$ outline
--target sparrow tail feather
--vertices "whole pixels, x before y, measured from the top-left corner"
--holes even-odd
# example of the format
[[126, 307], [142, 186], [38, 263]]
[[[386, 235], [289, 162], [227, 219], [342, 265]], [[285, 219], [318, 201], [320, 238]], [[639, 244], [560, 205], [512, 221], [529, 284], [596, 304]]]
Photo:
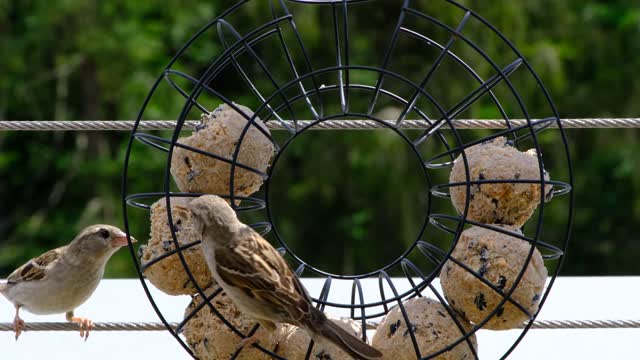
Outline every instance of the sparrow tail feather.
[[351, 356], [357, 359], [363, 359], [367, 360], [378, 359], [382, 357], [382, 353], [376, 349], [357, 338], [330, 320], [325, 317], [325, 321], [321, 322], [319, 326], [314, 329], [316, 333], [320, 334], [341, 348]]

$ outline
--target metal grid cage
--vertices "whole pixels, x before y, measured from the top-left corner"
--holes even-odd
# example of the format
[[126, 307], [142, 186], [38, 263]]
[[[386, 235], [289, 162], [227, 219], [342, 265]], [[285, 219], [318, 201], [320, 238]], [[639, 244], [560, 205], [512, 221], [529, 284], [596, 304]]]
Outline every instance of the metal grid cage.
[[[552, 276], [539, 302], [542, 306], [560, 269], [569, 236], [573, 213], [572, 171], [567, 140], [551, 97], [528, 62], [509, 40], [480, 15], [452, 0], [429, 1], [335, 0], [253, 0], [239, 2], [205, 25], [180, 49], [155, 82], [141, 108], [128, 145], [123, 176], [123, 208], [127, 233], [131, 233], [129, 217], [135, 212], [132, 208], [150, 209], [149, 202], [164, 198], [170, 211], [172, 197], [197, 197], [202, 194], [176, 192], [172, 186], [170, 169], [173, 151], [177, 146], [230, 164], [230, 193], [216, 194], [228, 199], [237, 212], [254, 214], [265, 219], [250, 225], [263, 234], [271, 233], [279, 244], [281, 253], [292, 261], [297, 275], [303, 274], [324, 278], [322, 292], [313, 299], [320, 309], [333, 308], [344, 310], [365, 329], [369, 321], [382, 317], [398, 305], [406, 322], [411, 323], [402, 302], [411, 298], [429, 295], [442, 303], [460, 331], [459, 339], [430, 354], [421, 353], [414, 331], [408, 327], [417, 359], [431, 359], [466, 341], [475, 358], [479, 357], [468, 339], [508, 302], [522, 310], [530, 320], [516, 337], [508, 337], [502, 358], [506, 358], [523, 338], [536, 316], [510, 297], [523, 276], [536, 247], [540, 250]], [[426, 203], [423, 223], [414, 241], [398, 258], [376, 270], [355, 275], [330, 273], [307, 263], [292, 250], [274, 224], [274, 214], [270, 202], [270, 186], [277, 163], [292, 141], [324, 121], [348, 121], [367, 120], [396, 134], [423, 165], [418, 171], [424, 176]], [[251, 336], [258, 326], [245, 335], [221, 315], [211, 301], [220, 291], [207, 296], [195, 279], [182, 253], [199, 242], [180, 245], [172, 226], [174, 250], [143, 265], [129, 246], [145, 292], [161, 320], [186, 351], [193, 354], [179, 333], [199, 308], [206, 306], [240, 337]], [[507, 290], [499, 288], [452, 255], [462, 232], [469, 224], [517, 237], [531, 244], [528, 256], [513, 286]], [[546, 203], [542, 190], [536, 212], [518, 235], [497, 227], [468, 219], [469, 201], [473, 187], [496, 183], [526, 183], [553, 186], [554, 201]], [[434, 281], [447, 260], [453, 261], [502, 296], [502, 301], [484, 320], [466, 332]], [[144, 278], [144, 269], [176, 253], [203, 301], [176, 329], [171, 327], [153, 297]], [[499, 137], [507, 137], [511, 145], [521, 149], [532, 146], [536, 151], [540, 177], [531, 179], [472, 180], [466, 154], [468, 148]], [[221, 102], [239, 112], [247, 120], [232, 157], [226, 157], [179, 143], [185, 122], [198, 113], [210, 113]], [[357, 29], [350, 14], [383, 5], [396, 20], [379, 57], [365, 59], [352, 48], [351, 33]], [[335, 63], [317, 64], [311, 51], [305, 47], [305, 33], [299, 29], [298, 20], [309, 7], [326, 14], [325, 51], [332, 53]], [[256, 128], [274, 144], [276, 154], [268, 171], [264, 172], [238, 162], [240, 149], [250, 128]], [[157, 116], [153, 106], [156, 95], [161, 92], [182, 99], [184, 106], [176, 116], [177, 126], [171, 135], [139, 130], [140, 121]], [[144, 156], [143, 147], [166, 155], [166, 166], [156, 189], [137, 189], [134, 182], [136, 156]], [[505, 129], [475, 131], [457, 129], [453, 120], [480, 103], [504, 121]], [[264, 190], [257, 196], [239, 197], [234, 189], [234, 180], [239, 168], [259, 175], [264, 181]], [[422, 58], [419, 78], [394, 65], [394, 59], [406, 55], [406, 50]], [[254, 115], [243, 112], [233, 101], [240, 94], [226, 83], [244, 84], [243, 92], [253, 96]], [[439, 99], [438, 90], [447, 81], [455, 81], [468, 90], [457, 99]], [[349, 302], [330, 301], [332, 283], [349, 282], [351, 290]], [[467, 201], [461, 214], [451, 207], [449, 189], [453, 187], [464, 187]], [[458, 155], [463, 160], [467, 181], [451, 183], [446, 176]], [[286, 135], [278, 140], [255, 122], [258, 115], [265, 123], [278, 122]], [[264, 10], [264, 23], [248, 24], [242, 16], [246, 8]], [[565, 229], [563, 234], [543, 234], [543, 224], [550, 221], [560, 222]], [[383, 119], [377, 111], [388, 104], [402, 109], [395, 119]], [[289, 71], [285, 73], [272, 73], [269, 63], [284, 60]], [[377, 279], [379, 292], [364, 292], [363, 279]], [[425, 128], [411, 130], [402, 125], [410, 118], [424, 121]], [[484, 38], [500, 43], [494, 55], [483, 50]], [[524, 98], [518, 89], [535, 88], [540, 96]], [[401, 273], [407, 278], [403, 286], [398, 285], [389, 274]], [[212, 55], [203, 50], [207, 41], [217, 44], [217, 53]], [[439, 19], [441, 9], [457, 14], [455, 18]], [[274, 358], [283, 359], [270, 349], [254, 345]], [[545, 168], [550, 170], [556, 180], [544, 180]], [[513, 124], [511, 118], [526, 118], [526, 123]], [[313, 357], [311, 341], [306, 358]], [[411, 260], [417, 256], [425, 260], [419, 264]], [[173, 224], [171, 210], [167, 222]], [[231, 358], [240, 355], [241, 348]]]

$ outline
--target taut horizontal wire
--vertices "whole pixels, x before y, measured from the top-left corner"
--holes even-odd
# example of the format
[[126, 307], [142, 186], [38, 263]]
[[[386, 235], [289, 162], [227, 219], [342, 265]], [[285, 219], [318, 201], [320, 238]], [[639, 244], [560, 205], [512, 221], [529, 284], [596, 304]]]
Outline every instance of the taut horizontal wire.
[[[99, 322], [97, 323], [93, 323], [92, 331], [160, 331], [167, 330], [163, 324], [158, 322]], [[79, 325], [75, 323], [65, 322], [25, 322], [25, 326], [23, 329], [26, 331], [79, 331]], [[0, 323], [0, 331], [13, 331], [13, 323]], [[170, 324], [175, 328], [177, 323]]]
[[[640, 329], [640, 320], [538, 320], [533, 323], [532, 329], [573, 329], [577, 330], [582, 329]], [[93, 324], [93, 331], [162, 331], [167, 330], [162, 323], [152, 322], [100, 322]], [[65, 322], [27, 322], [25, 325], [25, 331], [79, 331], [78, 324]], [[13, 323], [0, 323], [0, 331], [13, 331]], [[170, 323], [173, 328], [177, 327], [179, 323]], [[368, 327], [375, 328], [375, 324], [371, 323]]]
[[[70, 121], [52, 121], [0, 121], [0, 131], [131, 131], [136, 121], [122, 120]], [[578, 118], [574, 119], [562, 119], [561, 124], [566, 128], [640, 128], [640, 118]], [[329, 120], [318, 124], [311, 129], [320, 130], [363, 130], [384, 128], [384, 126], [371, 120]], [[506, 128], [505, 120], [460, 119], [451, 121], [457, 129], [502, 129]], [[175, 128], [176, 121], [170, 120], [148, 120], [140, 122], [138, 130], [171, 130]], [[418, 120], [406, 120], [401, 123], [400, 128], [407, 129], [426, 129], [429, 125], [428, 121]], [[268, 121], [267, 126], [273, 130], [284, 130], [284, 126], [276, 121]], [[526, 125], [526, 120], [516, 119], [510, 121], [513, 127]], [[185, 129], [191, 130], [196, 127], [199, 121], [186, 121]], [[312, 121], [302, 120], [297, 122], [299, 127], [308, 126]], [[387, 120], [392, 125], [396, 120]], [[293, 122], [288, 121], [289, 126], [293, 127]], [[555, 127], [556, 123], [552, 123], [550, 127]], [[447, 124], [443, 128], [447, 128]]]

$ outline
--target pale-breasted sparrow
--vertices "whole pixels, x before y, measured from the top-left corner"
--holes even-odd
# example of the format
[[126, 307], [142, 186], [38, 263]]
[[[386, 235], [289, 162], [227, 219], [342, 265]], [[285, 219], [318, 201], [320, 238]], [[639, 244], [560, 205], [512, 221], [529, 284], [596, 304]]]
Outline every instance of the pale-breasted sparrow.
[[79, 324], [81, 337], [87, 338], [92, 327], [92, 322], [88, 319], [74, 316], [74, 310], [88, 299], [97, 287], [104, 274], [105, 266], [110, 257], [120, 248], [127, 245], [127, 234], [116, 227], [108, 225], [93, 225], [84, 229], [67, 245], [49, 251], [40, 256], [29, 261], [9, 275], [6, 283], [0, 285], [0, 293], [14, 304], [16, 311], [14, 321], [15, 336], [17, 340], [24, 327], [24, 321], [18, 316], [21, 308], [38, 315], [62, 313], [66, 313], [66, 320]]

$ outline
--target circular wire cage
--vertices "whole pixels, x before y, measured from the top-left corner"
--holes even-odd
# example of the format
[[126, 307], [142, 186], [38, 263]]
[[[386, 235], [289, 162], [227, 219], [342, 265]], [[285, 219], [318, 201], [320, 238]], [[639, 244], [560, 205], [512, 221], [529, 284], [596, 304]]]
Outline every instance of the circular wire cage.
[[[478, 359], [478, 355], [469, 338], [479, 330], [509, 302], [525, 313], [528, 320], [517, 335], [505, 335], [505, 347], [494, 355], [506, 359], [525, 335], [543, 304], [558, 273], [568, 241], [573, 214], [572, 171], [567, 141], [556, 109], [545, 87], [530, 65], [512, 43], [484, 18], [456, 1], [308, 0], [255, 0], [238, 2], [202, 27], [177, 53], [155, 82], [143, 104], [127, 148], [123, 178], [123, 209], [127, 233], [139, 233], [148, 229], [131, 229], [132, 219], [146, 216], [133, 208], [149, 210], [151, 202], [166, 198], [167, 224], [174, 224], [170, 202], [178, 197], [196, 197], [203, 194], [175, 191], [171, 173], [172, 156], [178, 147], [230, 164], [229, 192], [221, 194], [237, 212], [263, 218], [250, 226], [274, 239], [298, 276], [307, 275], [324, 279], [321, 293], [310, 295], [321, 310], [338, 309], [360, 323], [363, 329], [398, 305], [406, 324], [412, 323], [402, 302], [415, 297], [429, 296], [442, 303], [459, 331], [459, 338], [430, 353], [421, 352], [420, 341], [411, 327], [407, 328], [416, 359], [432, 359], [462, 344]], [[276, 165], [293, 140], [327, 124], [388, 129], [403, 141], [423, 166], [416, 170], [424, 177], [425, 202], [422, 226], [414, 240], [398, 258], [373, 270], [354, 275], [331, 273], [306, 262], [287, 245], [287, 240], [277, 229], [270, 200], [272, 178], [277, 177]], [[234, 327], [216, 308], [212, 300], [221, 290], [206, 294], [189, 267], [183, 252], [199, 243], [180, 244], [171, 225], [173, 250], [143, 264], [130, 246], [144, 290], [161, 320], [186, 351], [195, 356], [179, 333], [197, 311], [205, 305], [240, 338], [251, 336], [258, 328], [257, 323], [248, 334]], [[451, 256], [464, 230], [472, 225], [518, 238], [530, 244], [526, 259], [511, 287], [500, 287], [483, 277], [484, 273]], [[552, 202], [540, 190], [536, 211], [519, 233], [469, 219], [470, 197], [479, 186], [502, 183], [553, 186]], [[176, 329], [171, 327], [148, 287], [143, 271], [169, 256], [177, 256], [203, 301]], [[465, 329], [435, 281], [446, 261], [452, 261], [502, 297], [500, 302], [484, 319]], [[539, 176], [534, 178], [490, 179], [474, 178], [467, 159], [468, 148], [502, 137], [519, 150], [534, 148]], [[230, 157], [180, 143], [180, 136], [191, 131], [187, 121], [212, 112], [221, 102], [240, 113], [246, 122]], [[541, 252], [550, 276], [534, 313], [512, 298], [536, 250]], [[258, 129], [275, 147], [275, 155], [267, 172], [239, 162], [239, 152], [250, 129]], [[376, 46], [365, 51], [353, 46], [354, 33], [371, 31], [377, 25], [363, 20], [369, 9], [384, 8], [391, 33], [374, 33]], [[180, 113], [174, 113], [177, 124], [173, 133], [138, 130], [140, 121], [160, 117], [168, 99], [182, 104]], [[470, 130], [458, 128], [456, 120], [477, 108], [483, 109], [481, 113], [501, 119], [499, 129]], [[263, 190], [251, 196], [238, 196], [234, 182], [239, 171], [249, 171], [264, 180]], [[321, 49], [307, 47], [306, 26], [323, 26]], [[447, 176], [456, 159], [464, 165], [465, 181], [450, 182]], [[451, 205], [449, 189], [464, 188], [464, 208], [458, 211]], [[350, 289], [349, 301], [332, 300], [332, 290], [338, 282]], [[161, 174], [144, 167], [149, 156], [160, 156], [165, 166]], [[156, 177], [156, 188], [144, 189], [136, 185], [136, 174], [144, 171], [144, 178]], [[233, 102], [242, 96], [254, 110], [252, 115]], [[458, 93], [442, 95], [440, 89], [454, 82]], [[563, 232], [543, 233], [544, 223], [553, 223]], [[285, 135], [276, 137], [257, 123], [258, 116], [270, 128]], [[398, 108], [392, 119], [379, 114], [386, 107]], [[253, 345], [274, 358], [283, 359], [273, 349]], [[364, 281], [371, 279], [378, 285], [375, 291], [365, 291]], [[263, 22], [247, 22], [247, 12]], [[305, 358], [314, 357], [311, 341]], [[272, 72], [275, 63], [287, 71]], [[397, 273], [405, 275], [401, 281], [389, 275]], [[397, 61], [411, 55], [413, 62]], [[230, 357], [237, 358], [244, 349], [240, 349]], [[321, 19], [321, 23], [313, 23], [309, 18]], [[548, 169], [554, 180], [545, 178]]]

